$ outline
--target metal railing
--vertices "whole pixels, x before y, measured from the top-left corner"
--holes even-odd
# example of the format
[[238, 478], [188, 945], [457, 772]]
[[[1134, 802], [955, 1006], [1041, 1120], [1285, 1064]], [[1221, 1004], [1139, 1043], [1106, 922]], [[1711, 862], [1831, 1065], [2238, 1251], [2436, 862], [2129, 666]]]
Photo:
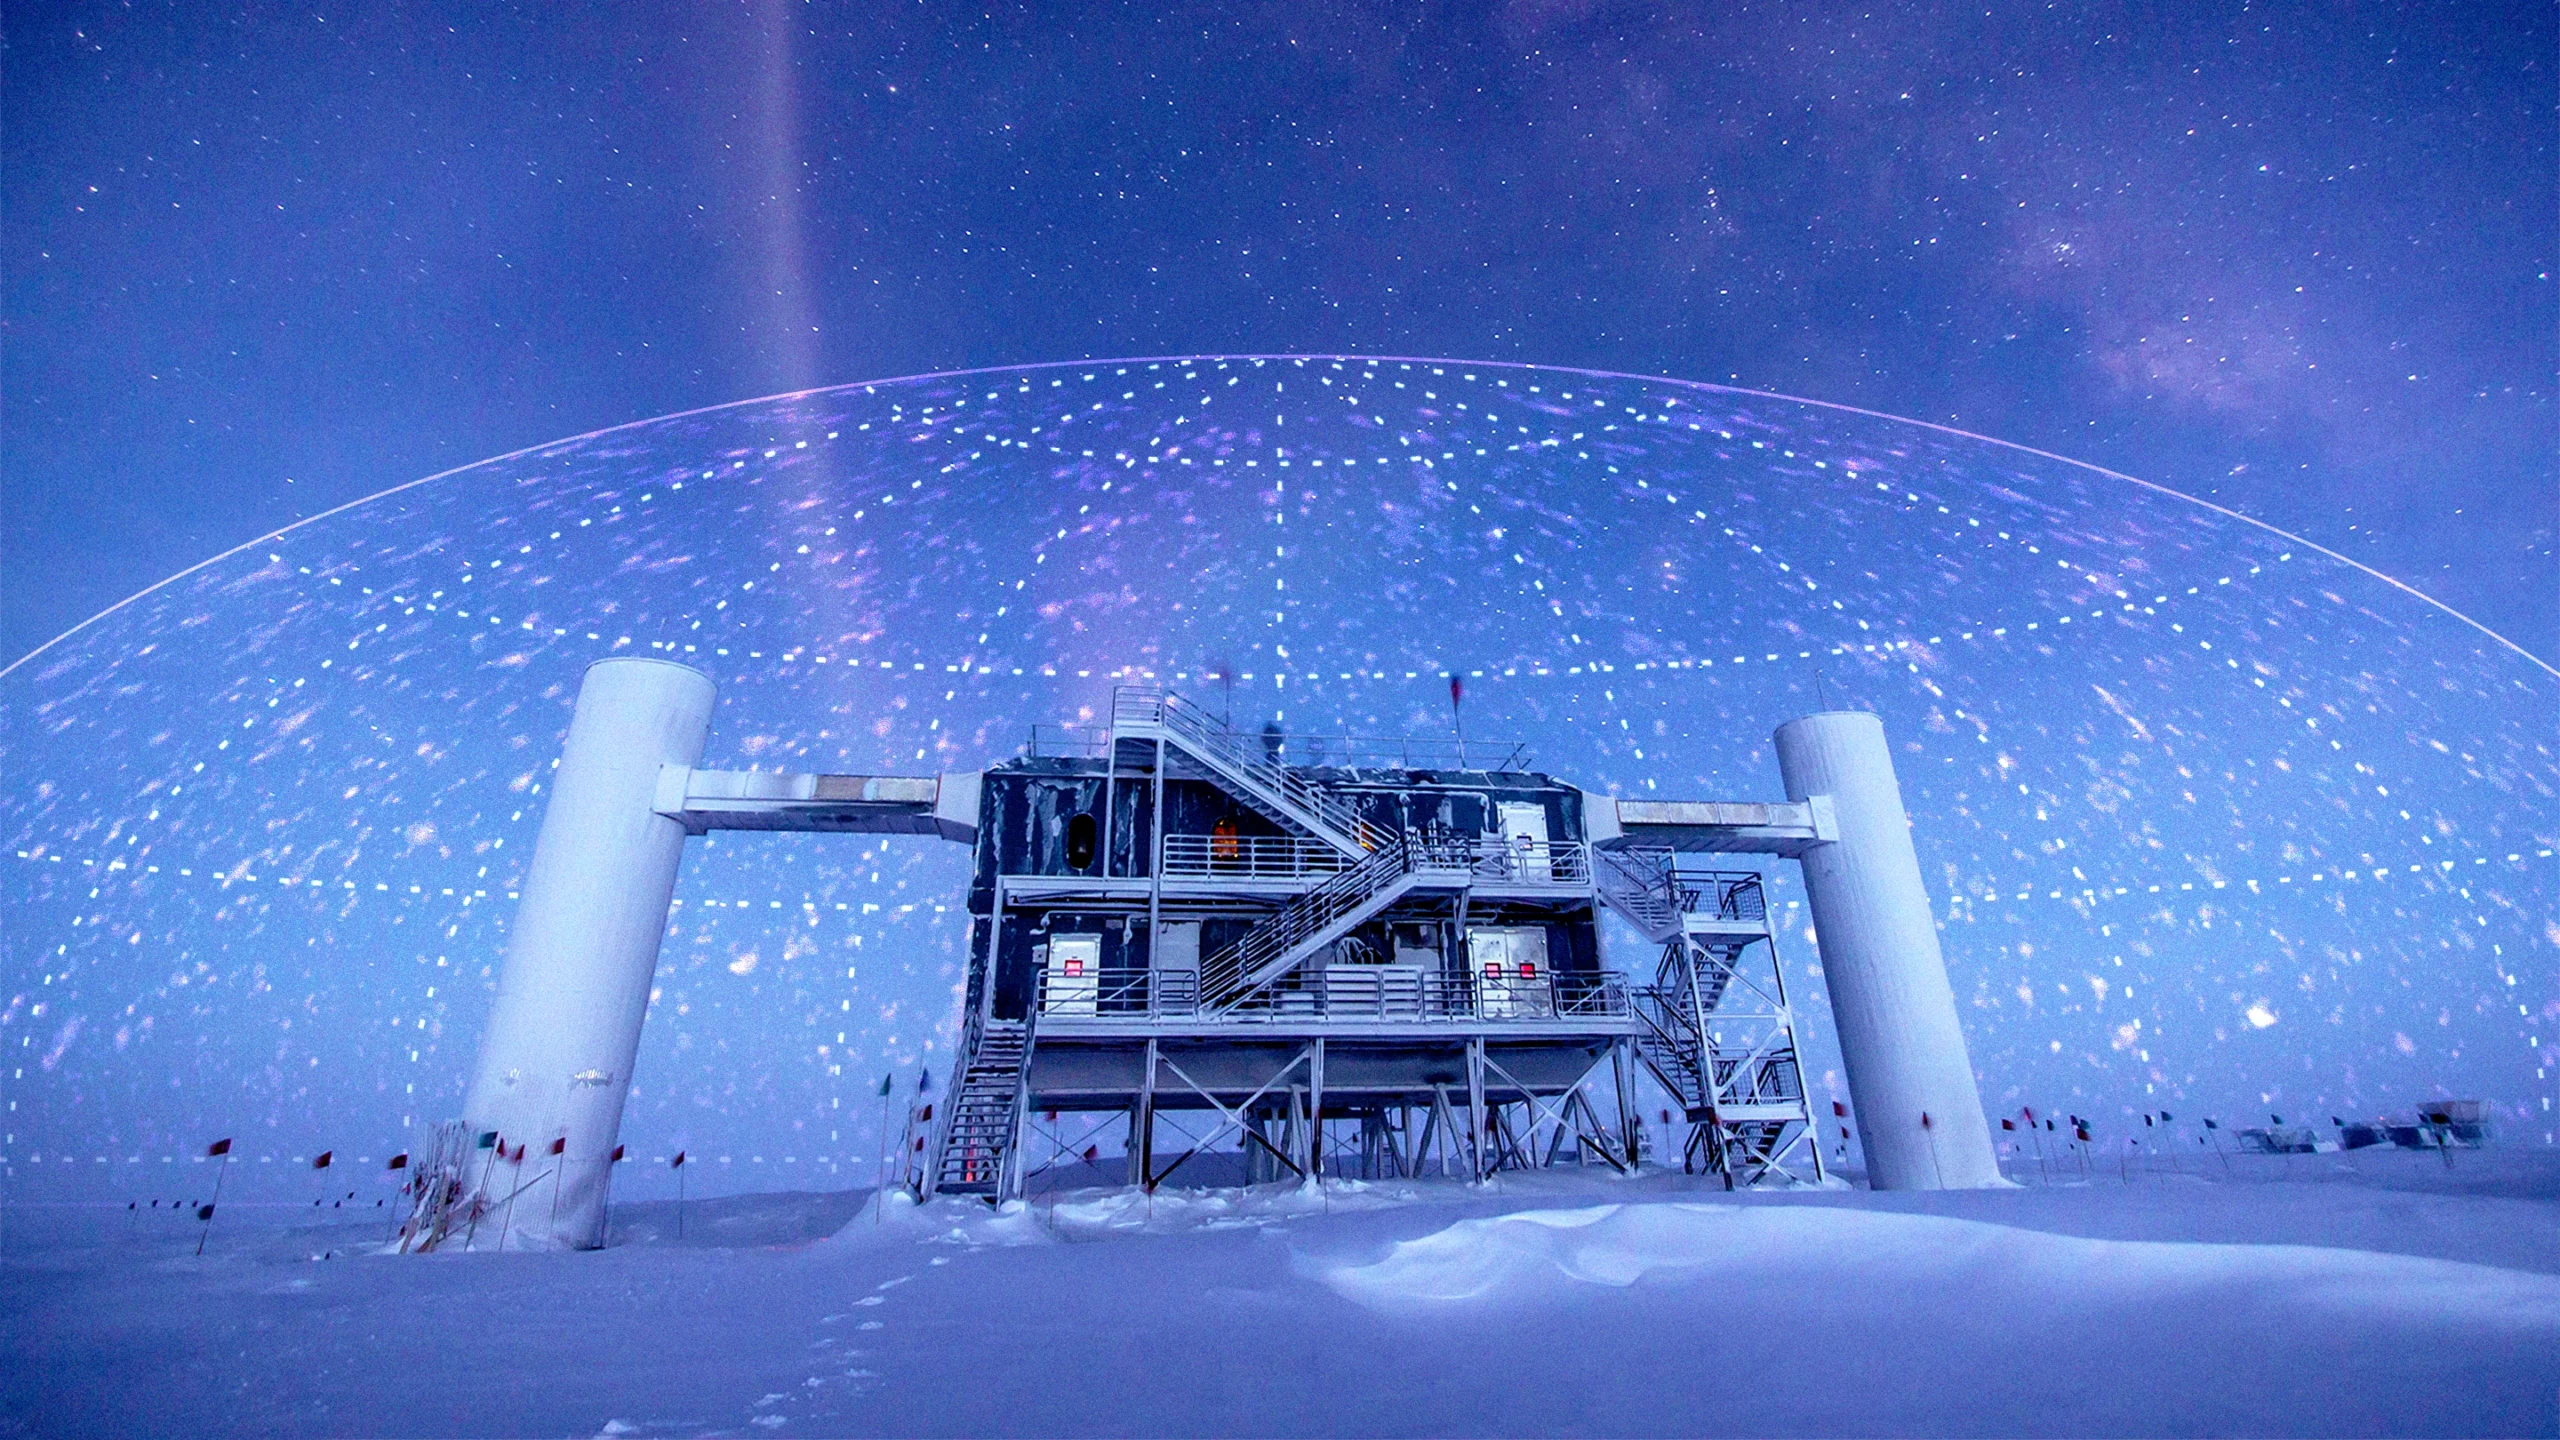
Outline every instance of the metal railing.
[[1261, 973], [1344, 922], [1415, 871], [1421, 856], [1409, 836], [1389, 838], [1357, 865], [1338, 872], [1297, 897], [1225, 949], [1203, 960], [1200, 974], [1203, 994], [1216, 1006], [1234, 1005], [1271, 981]]
[[[1328, 877], [1350, 867], [1351, 861], [1325, 842], [1292, 836], [1169, 835], [1165, 838], [1163, 872], [1167, 878], [1217, 878], [1286, 880]], [[1451, 869], [1465, 869], [1478, 881], [1582, 887], [1592, 882], [1592, 859], [1589, 847], [1580, 842], [1518, 841], [1488, 836], [1469, 838], [1433, 838], [1416, 840], [1427, 857]]]
[[1701, 862], [1709, 857], [1690, 856], [1652, 845], [1603, 848], [1592, 853], [1597, 888], [1604, 899], [1645, 933], [1658, 941], [1678, 932], [1682, 916], [1696, 915], [1725, 920], [1762, 920], [1767, 914], [1761, 876], [1755, 872], [1708, 869]]
[[1493, 880], [1521, 884], [1553, 884], [1578, 887], [1592, 883], [1590, 848], [1582, 842], [1513, 840], [1495, 836], [1464, 842], [1470, 853], [1470, 870], [1480, 880]]
[[[1156, 972], [1140, 967], [1111, 967], [1069, 976], [1049, 969], [1038, 972], [1038, 1012], [1046, 1017], [1144, 1014], [1157, 1013]], [[1164, 972], [1189, 978], [1191, 972]]]
[[1163, 873], [1166, 877], [1197, 878], [1297, 879], [1334, 874], [1352, 864], [1339, 849], [1326, 842], [1292, 836], [1168, 835], [1164, 843]]
[[1259, 1024], [1302, 1018], [1447, 1021], [1623, 1018], [1635, 1013], [1624, 976], [1616, 972], [1553, 972], [1533, 977], [1484, 975], [1460, 969], [1404, 964], [1342, 964], [1295, 972], [1256, 992], [1247, 1005], [1202, 1015], [1196, 972], [1117, 967], [1079, 976], [1037, 975], [1035, 1007], [1044, 1023], [1082, 1019], [1207, 1019], [1218, 1023]]
[[1102, 758], [1110, 753], [1111, 734], [1105, 727], [1060, 723], [1034, 723], [1023, 753], [1030, 758]]
[[[1462, 770], [1499, 773], [1526, 770], [1533, 761], [1528, 746], [1521, 742], [1461, 740], [1454, 738], [1341, 735], [1289, 732], [1270, 737], [1258, 734], [1245, 737], [1267, 756], [1276, 741], [1278, 762], [1293, 766], [1417, 770]], [[1111, 732], [1104, 726], [1062, 722], [1032, 724], [1024, 752], [1031, 757], [1092, 758], [1107, 754]], [[1211, 718], [1210, 722], [1234, 733], [1231, 726]]]
[[1280, 763], [1258, 740], [1241, 735], [1173, 691], [1141, 687], [1120, 687], [1114, 691], [1113, 731], [1126, 726], [1157, 726], [1180, 740], [1188, 750], [1294, 820], [1350, 849], [1372, 851], [1392, 838], [1385, 829], [1370, 822], [1338, 797]]
[[1508, 741], [1463, 741], [1456, 739], [1286, 733], [1278, 737], [1281, 756], [1287, 763], [1300, 766], [1369, 767], [1408, 770], [1465, 770], [1487, 772], [1520, 771], [1532, 763], [1526, 744]]

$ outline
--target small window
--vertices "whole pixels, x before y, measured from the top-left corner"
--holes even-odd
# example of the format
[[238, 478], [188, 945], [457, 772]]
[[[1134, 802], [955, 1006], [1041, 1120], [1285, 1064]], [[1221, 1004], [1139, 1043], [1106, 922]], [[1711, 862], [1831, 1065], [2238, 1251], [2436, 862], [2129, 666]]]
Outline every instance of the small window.
[[1089, 870], [1095, 862], [1098, 848], [1098, 823], [1091, 814], [1077, 814], [1069, 819], [1066, 829], [1066, 863], [1069, 869], [1078, 871]]

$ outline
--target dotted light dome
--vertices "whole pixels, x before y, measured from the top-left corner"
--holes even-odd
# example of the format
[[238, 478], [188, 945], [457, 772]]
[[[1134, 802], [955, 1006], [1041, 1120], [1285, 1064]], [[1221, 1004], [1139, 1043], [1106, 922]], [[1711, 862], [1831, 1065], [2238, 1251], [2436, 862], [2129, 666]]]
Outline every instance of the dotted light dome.
[[[1165, 682], [1260, 723], [1329, 733], [1448, 733], [1448, 674], [1464, 676], [1467, 734], [1527, 740], [1538, 766], [1593, 789], [1694, 798], [1779, 798], [1771, 728], [1821, 705], [1872, 707], [1887, 723], [1988, 1106], [2369, 1114], [2444, 1093], [2492, 1098], [2507, 1137], [2548, 1142], [2559, 945], [2554, 673], [2470, 624], [2350, 563], [2183, 497], [2070, 462], [1909, 422], [1720, 387], [1488, 363], [1268, 356], [1039, 366], [859, 385], [648, 421], [470, 466], [311, 521], [172, 579], [0, 677], [8, 728], [0, 800], [7, 1179], [21, 1190], [96, 1184], [237, 1131], [244, 1152], [390, 1151], [411, 1125], [455, 1114], [580, 671], [608, 654], [683, 659], [721, 687], [707, 764], [878, 773], [973, 769], [1013, 755], [1033, 723], [1101, 716], [1115, 682]], [[720, 1153], [774, 1185], [864, 1178], [882, 1070], [947, 1065], [965, 928], [963, 851], [920, 839], [722, 835], [689, 851], [624, 1131], [635, 1153]], [[1787, 939], [1815, 1075], [1835, 1066], [1814, 938], [1798, 920]], [[1652, 956], [1622, 932], [1611, 964], [1649, 971]]]

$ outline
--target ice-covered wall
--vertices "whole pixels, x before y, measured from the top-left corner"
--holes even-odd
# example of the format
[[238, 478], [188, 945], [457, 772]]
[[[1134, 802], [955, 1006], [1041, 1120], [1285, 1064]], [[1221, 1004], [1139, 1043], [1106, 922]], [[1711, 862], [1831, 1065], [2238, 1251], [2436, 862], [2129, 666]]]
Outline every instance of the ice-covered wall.
[[[2494, 1098], [2510, 1135], [2548, 1135], [2548, 1035], [2560, 1015], [2554, 677], [2475, 629], [2350, 566], [2185, 500], [2058, 460], [1906, 423], [1711, 387], [1495, 365], [1316, 359], [1104, 362], [858, 386], [649, 422], [480, 464], [260, 542], [161, 587], [0, 677], [0, 1043], [10, 1087], [0, 1164], [18, 1191], [149, 1171], [224, 1132], [247, 1154], [384, 1153], [408, 1124], [456, 1116], [580, 673], [606, 655], [678, 659], [719, 684], [710, 762], [879, 774], [967, 770], [1012, 753], [1030, 722], [1099, 715], [1120, 676], [1182, 686], [1296, 727], [1376, 733], [1445, 727], [1449, 669], [1465, 672], [1468, 736], [1529, 738], [1539, 766], [1590, 787], [1669, 797], [1775, 797], [1771, 725], [1814, 708], [1870, 707], [1884, 719], [1985, 1103], [2079, 1111], [2378, 1111], [2439, 1090]], [[881, 1070], [942, 1064], [960, 964], [965, 853], [923, 840], [719, 835], [688, 850], [623, 1129], [636, 1154], [693, 1153], [769, 1185], [866, 1175]], [[1832, 1068], [1815, 955], [1799, 922], [1785, 952], [1810, 1015], [1815, 1084]]]

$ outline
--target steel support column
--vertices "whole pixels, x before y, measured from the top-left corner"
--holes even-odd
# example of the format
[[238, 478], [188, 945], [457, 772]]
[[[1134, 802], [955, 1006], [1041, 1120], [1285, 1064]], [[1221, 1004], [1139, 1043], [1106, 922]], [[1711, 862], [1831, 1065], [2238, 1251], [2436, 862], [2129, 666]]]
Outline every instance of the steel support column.
[[1472, 1170], [1471, 1183], [1482, 1183], [1489, 1173], [1485, 1163], [1485, 1149], [1489, 1131], [1489, 1119], [1486, 1106], [1484, 1069], [1485, 1055], [1483, 1037], [1475, 1036], [1469, 1038], [1467, 1053], [1469, 1100], [1469, 1156]]

